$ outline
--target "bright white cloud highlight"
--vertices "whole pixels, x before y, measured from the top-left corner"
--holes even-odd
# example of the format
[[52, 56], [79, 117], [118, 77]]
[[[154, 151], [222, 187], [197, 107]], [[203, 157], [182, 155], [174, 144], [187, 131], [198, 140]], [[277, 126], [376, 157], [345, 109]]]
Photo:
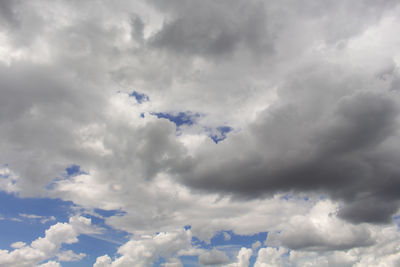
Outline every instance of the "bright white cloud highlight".
[[[86, 255], [84, 254], [76, 254], [70, 250], [64, 251], [61, 250], [63, 244], [70, 244], [78, 242], [78, 236], [81, 234], [91, 234], [97, 232], [91, 225], [91, 220], [87, 218], [79, 216], [75, 216], [70, 218], [68, 223], [57, 223], [46, 230], [44, 237], [40, 237], [28, 245], [22, 242], [13, 243], [12, 246], [15, 249], [11, 251], [5, 250], [0, 250], [0, 266], [7, 266], [24, 267], [33, 266], [51, 258], [56, 257], [61, 261], [70, 261], [79, 260]], [[58, 263], [50, 262], [42, 266], [57, 266]]]

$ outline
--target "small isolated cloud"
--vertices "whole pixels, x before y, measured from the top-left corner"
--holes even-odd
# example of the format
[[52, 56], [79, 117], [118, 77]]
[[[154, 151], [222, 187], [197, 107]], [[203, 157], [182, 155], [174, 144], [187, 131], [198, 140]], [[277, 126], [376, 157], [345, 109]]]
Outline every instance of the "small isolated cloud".
[[85, 253], [81, 253], [77, 254], [75, 253], [71, 250], [63, 250], [65, 251], [60, 251], [57, 255], [57, 257], [59, 261], [70, 262], [75, 261], [79, 261], [87, 255]]
[[57, 219], [53, 216], [43, 216], [32, 214], [20, 213], [19, 216], [23, 218], [34, 220], [38, 220], [39, 221], [43, 224], [47, 223], [48, 222], [54, 221]]
[[231, 239], [231, 235], [229, 233], [225, 232], [223, 232], [223, 237], [225, 241], [227, 241]]

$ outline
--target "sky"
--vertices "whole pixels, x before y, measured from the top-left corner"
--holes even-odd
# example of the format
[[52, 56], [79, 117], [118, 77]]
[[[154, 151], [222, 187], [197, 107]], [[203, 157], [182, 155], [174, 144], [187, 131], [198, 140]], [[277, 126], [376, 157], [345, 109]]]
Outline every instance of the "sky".
[[0, 8], [0, 266], [34, 267], [147, 267], [217, 266], [226, 267], [339, 267], [400, 266], [400, 40], [400, 2], [395, 0], [163, 0], [91, 0], [85, 1], [1, 0]]

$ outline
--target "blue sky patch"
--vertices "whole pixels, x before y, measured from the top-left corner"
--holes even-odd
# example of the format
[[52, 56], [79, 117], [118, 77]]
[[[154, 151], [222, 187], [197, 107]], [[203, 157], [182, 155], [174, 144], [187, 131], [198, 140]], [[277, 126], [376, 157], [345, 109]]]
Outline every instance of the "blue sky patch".
[[[12, 194], [8, 194], [4, 192], [0, 191], [0, 215], [2, 218], [0, 221], [0, 249], [10, 249], [9, 245], [20, 240], [28, 244], [39, 237], [44, 235], [44, 231], [49, 228], [49, 226], [59, 221], [68, 221], [70, 211], [73, 205], [72, 202], [67, 201], [63, 201], [59, 199], [39, 198], [20, 198]], [[39, 219], [28, 219], [28, 215], [42, 216], [44, 218], [50, 218], [54, 216], [55, 220], [42, 221]]]
[[81, 174], [85, 174], [85, 172], [81, 171], [80, 166], [75, 164], [74, 164], [70, 166], [65, 169], [67, 173], [68, 176], [73, 176]]
[[[9, 246], [15, 242], [21, 241], [29, 244], [36, 239], [45, 235], [45, 231], [51, 226], [59, 222], [68, 222], [69, 218], [77, 211], [77, 206], [69, 201], [63, 201], [59, 199], [43, 198], [21, 198], [13, 194], [9, 194], [0, 190], [0, 249], [14, 250]], [[80, 261], [76, 262], [62, 262], [62, 267], [81, 267], [92, 266], [98, 257], [106, 254], [111, 255], [115, 255], [119, 246], [125, 243], [129, 240], [129, 234], [123, 231], [117, 230], [105, 224], [104, 218], [97, 217], [90, 214], [83, 213], [82, 217], [91, 218], [93, 225], [100, 227], [105, 230], [101, 234], [91, 235], [87, 235], [83, 234], [78, 237], [79, 242], [71, 244], [63, 244], [62, 250], [71, 250], [77, 253], [84, 253], [88, 255]], [[122, 211], [116, 210], [108, 211], [97, 209], [94, 211], [104, 217], [109, 217], [120, 213]], [[72, 173], [76, 172], [78, 168], [74, 167]]]
[[110, 210], [98, 209], [94, 209], [94, 212], [98, 214], [103, 217], [120, 216], [125, 214], [127, 213], [121, 210]]
[[155, 113], [151, 114], [154, 115], [158, 118], [167, 119], [172, 122], [178, 127], [179, 127], [183, 125], [189, 125], [187, 126], [193, 125], [196, 121], [196, 119], [200, 117], [200, 113], [184, 112], [180, 112], [175, 114], [173, 113], [168, 113], [159, 112]]
[[95, 225], [104, 229], [104, 230], [101, 234], [97, 234], [89, 235], [83, 234], [78, 237], [79, 242], [70, 244], [63, 244], [63, 249], [68, 250], [72, 250], [78, 252], [82, 252], [87, 254], [87, 256], [78, 262], [63, 263], [62, 266], [80, 267], [89, 266], [93, 266], [97, 258], [106, 254], [112, 257], [117, 254], [117, 249], [123, 244], [129, 240], [129, 235], [126, 231], [117, 230], [105, 224], [105, 220], [101, 218], [87, 214], [82, 214], [83, 217], [91, 218], [92, 222], [92, 225]]
[[228, 126], [221, 126], [219, 127], [218, 127], [209, 135], [210, 137], [216, 144], [221, 141], [227, 138], [227, 133], [231, 132], [234, 129]]
[[146, 94], [137, 92], [138, 91], [134, 91], [130, 93], [129, 92], [129, 97], [132, 97], [136, 99], [137, 103], [142, 104], [140, 103], [146, 102], [150, 100], [148, 96]]
[[[238, 252], [242, 247], [251, 248], [254, 243], [258, 241], [261, 243], [262, 247], [264, 247], [264, 242], [268, 236], [268, 232], [262, 232], [252, 235], [238, 235], [231, 231], [221, 231], [211, 238], [210, 243], [207, 243], [198, 239], [197, 237], [193, 237], [192, 240], [193, 245], [204, 249], [211, 250], [215, 248], [222, 251], [230, 257], [230, 259], [234, 261], [236, 256]], [[255, 251], [250, 259], [250, 265], [248, 266], [253, 266], [256, 260], [257, 251]], [[193, 261], [193, 258], [188, 259]]]

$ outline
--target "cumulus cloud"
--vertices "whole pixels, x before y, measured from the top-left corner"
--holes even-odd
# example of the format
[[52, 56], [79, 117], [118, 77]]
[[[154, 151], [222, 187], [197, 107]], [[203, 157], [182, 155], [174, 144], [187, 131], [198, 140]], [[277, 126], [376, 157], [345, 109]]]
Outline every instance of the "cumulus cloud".
[[239, 250], [239, 251], [236, 258], [236, 261], [227, 265], [225, 265], [223, 266], [230, 267], [245, 267], [249, 266], [250, 261], [250, 257], [251, 257], [253, 253], [251, 249], [243, 247]]
[[[296, 226], [292, 226], [278, 234], [271, 235], [273, 239], [278, 239], [282, 241], [279, 245], [264, 247], [259, 249], [256, 261], [254, 266], [284, 266], [378, 266], [397, 266], [399, 258], [399, 250], [395, 240], [399, 239], [399, 234], [398, 227], [392, 225], [383, 227], [375, 225], [363, 225], [361, 229], [366, 232], [373, 241], [373, 243], [365, 244], [363, 239], [355, 236], [360, 229], [336, 217], [336, 214], [329, 213], [332, 209], [327, 208], [331, 204], [325, 202], [317, 204], [307, 217], [302, 219], [309, 221], [298, 222]], [[311, 222], [315, 228], [306, 230], [309, 237], [306, 237], [306, 233], [301, 228], [304, 224], [307, 228]], [[325, 215], [315, 212], [321, 209], [324, 205], [326, 209]], [[320, 231], [326, 231], [330, 228], [336, 232], [322, 234]], [[337, 235], [337, 237], [329, 237], [330, 234]], [[299, 231], [294, 231], [293, 227], [297, 227]], [[350, 245], [342, 244], [349, 241]], [[314, 225], [321, 224], [318, 228]], [[268, 238], [266, 244], [269, 245]], [[338, 223], [342, 224], [334, 226]]]
[[371, 230], [369, 225], [355, 225], [347, 223], [337, 217], [338, 206], [328, 201], [323, 201], [318, 203], [312, 208], [308, 214], [293, 216], [280, 234], [281, 245], [291, 249], [300, 250], [346, 250], [355, 247], [362, 247], [374, 245], [376, 238]]
[[289, 250], [283, 247], [275, 248], [269, 247], [260, 249], [258, 253], [256, 262], [254, 266], [259, 267], [280, 266], [284, 267], [289, 266], [324, 266], [328, 267], [351, 266], [357, 267], [366, 266], [388, 266], [395, 267], [399, 262], [399, 249], [395, 244], [399, 234], [396, 227], [385, 227], [384, 229], [380, 229], [379, 236], [376, 240], [377, 242], [375, 245], [368, 247], [355, 248], [344, 251], [321, 251], [317, 252]]
[[[205, 251], [192, 246], [190, 238], [194, 236], [207, 242], [218, 232], [225, 231], [246, 235], [268, 231], [267, 248], [254, 244], [254, 253], [258, 250], [258, 266], [285, 264], [285, 260], [301, 266], [314, 260], [314, 265], [333, 264], [376, 264], [377, 259], [396, 265], [398, 251], [390, 248], [388, 254], [376, 249], [385, 245], [378, 237], [399, 210], [399, 115], [400, 55], [398, 47], [399, 6], [397, 1], [346, 0], [332, 1], [224, 1], [115, 1], [58, 1], [1, 1], [0, 6], [0, 152], [0, 190], [20, 196], [49, 197], [71, 201], [85, 209], [118, 209], [123, 211], [104, 220], [109, 226], [133, 234], [133, 238], [119, 248], [117, 256], [107, 255], [97, 258], [95, 266], [149, 265], [161, 257], [166, 259], [165, 266], [180, 266], [179, 256], [185, 254], [200, 255], [201, 261], [220, 253], [215, 250]], [[36, 252], [44, 249], [59, 259], [81, 259], [83, 255], [68, 251], [59, 252], [61, 244], [75, 242], [77, 234], [87, 231], [71, 222], [52, 226], [41, 240], [51, 239], [52, 250], [36, 240], [32, 244], [14, 243], [12, 252], [1, 250], [3, 261], [19, 255], [20, 251]], [[252, 249], [242, 248], [234, 266], [247, 266]], [[71, 232], [71, 239], [56, 241], [50, 238], [59, 227]], [[33, 214], [20, 214], [23, 218], [47, 221], [52, 217], [40, 218]], [[367, 258], [366, 253], [371, 248], [378, 258]], [[41, 263], [48, 258], [36, 256], [34, 265]], [[69, 166], [79, 166], [77, 173], [68, 172]], [[190, 232], [181, 230], [184, 225], [192, 225]]]
[[[61, 250], [62, 244], [70, 244], [78, 242], [78, 236], [81, 234], [89, 234], [97, 232], [91, 225], [91, 220], [87, 218], [79, 216], [75, 216], [70, 218], [68, 223], [57, 223], [46, 230], [44, 237], [40, 237], [34, 241], [29, 245], [23, 242], [17, 242], [10, 245], [15, 249], [11, 251], [5, 250], [0, 250], [0, 266], [14, 266], [18, 267], [29, 266], [33, 266], [51, 258], [56, 257], [61, 261], [74, 261], [82, 259], [85, 255], [84, 253], [77, 254], [70, 250], [65, 251]], [[39, 266], [61, 266], [56, 262], [50, 261]]]
[[118, 249], [119, 257], [112, 261], [108, 255], [98, 257], [94, 266], [98, 267], [115, 266], [152, 266], [153, 262], [162, 257], [168, 259], [166, 266], [179, 266], [179, 262], [174, 258], [180, 250], [191, 247], [191, 234], [190, 230], [179, 230], [181, 231], [169, 232], [164, 232], [151, 236], [143, 236], [138, 239], [132, 239]]
[[274, 266], [278, 267], [280, 266], [284, 266], [283, 264], [285, 260], [283, 259], [283, 255], [287, 253], [288, 251], [287, 249], [283, 248], [277, 248], [270, 247], [266, 248], [262, 248], [258, 251], [257, 260], [254, 266], [257, 267], [270, 267]]

